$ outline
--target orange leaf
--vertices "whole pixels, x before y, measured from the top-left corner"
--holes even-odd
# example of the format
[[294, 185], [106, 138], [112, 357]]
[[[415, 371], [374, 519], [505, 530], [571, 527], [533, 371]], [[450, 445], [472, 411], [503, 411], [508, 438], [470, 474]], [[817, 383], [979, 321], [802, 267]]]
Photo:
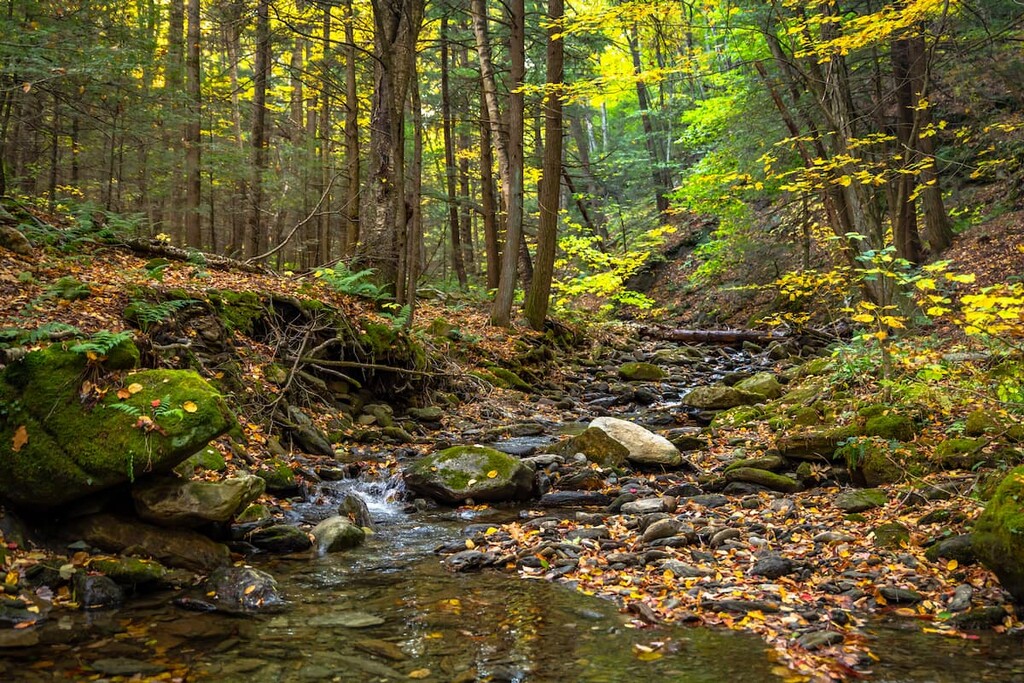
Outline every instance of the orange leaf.
[[131, 396], [131, 392], [126, 389], [120, 389], [116, 394], [119, 399], [124, 400]]
[[247, 587], [246, 587], [243, 594], [247, 595], [251, 594], [256, 588], [256, 585], [251, 585]]
[[24, 445], [28, 442], [28, 436], [26, 427], [22, 425], [15, 430], [12, 442], [12, 451], [19, 452]]

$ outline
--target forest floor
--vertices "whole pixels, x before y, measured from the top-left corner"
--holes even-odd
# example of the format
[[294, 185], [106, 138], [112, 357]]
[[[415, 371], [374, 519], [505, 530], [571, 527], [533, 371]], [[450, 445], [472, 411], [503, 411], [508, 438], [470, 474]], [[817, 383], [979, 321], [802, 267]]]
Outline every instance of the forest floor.
[[[917, 621], [924, 630], [952, 638], [973, 639], [972, 626], [1017, 633], [1023, 626], [992, 574], [966, 556], [929, 558], [924, 553], [938, 542], [966, 533], [983, 506], [977, 492], [1012, 463], [982, 459], [978, 469], [931, 471], [883, 485], [885, 503], [852, 515], [835, 506], [841, 489], [825, 475], [821, 486], [786, 495], [763, 491], [717, 497], [710, 485], [734, 459], [765, 454], [779, 438], [764, 419], [706, 431], [707, 447], [685, 454], [690, 467], [681, 472], [598, 472], [586, 487], [613, 497], [624, 493], [672, 500], [670, 512], [688, 520], [691, 545], [652, 547], [637, 516], [587, 509], [557, 513], [546, 510], [471, 538], [466, 546], [493, 554], [491, 565], [516, 571], [525, 577], [558, 580], [619, 601], [641, 627], [669, 620], [756, 632], [777, 651], [788, 678], [799, 680], [868, 676], [872, 661], [871, 644], [862, 629], [874, 615]], [[0, 252], [0, 328], [24, 334], [55, 323], [74, 326], [83, 334], [126, 329], [123, 310], [140, 291], [178, 291], [201, 299], [211, 290], [270, 292], [327, 302], [355, 320], [388, 321], [375, 304], [337, 293], [316, 278], [244, 273], [173, 260], [155, 273], [150, 258], [117, 248], [90, 246], [65, 253], [52, 249], [26, 257]], [[352, 459], [367, 456], [360, 467], [385, 473], [400, 469], [395, 452], [402, 449], [403, 459], [524, 423], [560, 424], [599, 414], [582, 399], [590, 386], [615, 379], [616, 364], [674, 346], [637, 340], [638, 327], [608, 325], [553, 350], [556, 356], [527, 379], [544, 387], [528, 393], [474, 384], [434, 433], [419, 433], [400, 449], [388, 444], [351, 445]], [[419, 335], [431, 352], [455, 358], [462, 380], [494, 364], [518, 367], [524, 346], [544, 345], [544, 336], [519, 327], [510, 332], [488, 326], [483, 307], [458, 301], [423, 301], [417, 311]], [[988, 357], [920, 393], [920, 381], [892, 400], [896, 411], [913, 410], [922, 428], [914, 440], [926, 461], [949, 435], [958, 434], [969, 412], [981, 408], [1019, 422], [996, 401], [976, 390], [992, 360]], [[976, 270], [980, 282], [1005, 282], [1021, 275], [1019, 245], [1024, 244], [1024, 212], [1008, 213], [959, 239], [949, 257]], [[242, 374], [271, 396], [280, 389], [263, 381], [275, 350], [236, 334], [235, 344], [254, 352], [241, 356]], [[258, 463], [270, 457], [268, 425], [247, 415], [242, 401], [236, 407], [249, 440], [247, 452]], [[681, 322], [706, 320], [699, 311], [736, 309], [716, 322], [736, 322], [749, 301], [735, 302], [725, 293], [721, 299], [704, 299], [678, 315]], [[689, 270], [683, 248], [675, 247], [681, 261], [668, 261], [652, 291], [677, 299]], [[977, 353], [960, 336], [933, 337], [920, 348], [929, 362], [949, 354]], [[5, 560], [10, 585], [45, 554], [11, 545]], [[876, 380], [849, 383], [849, 404], [875, 403], [882, 389]], [[84, 283], [89, 295], [73, 300], [60, 296], [62, 277]], [[572, 562], [562, 564], [549, 548], [565, 541], [578, 546]], [[442, 343], [424, 330], [438, 319], [457, 332]], [[321, 460], [294, 452], [292, 464], [300, 478]], [[835, 358], [833, 372], [855, 373], [854, 360]], [[658, 642], [636, 653], [639, 659], [663, 657]], [[690, 416], [677, 412], [674, 427], [697, 426]], [[220, 443], [232, 469], [248, 467]], [[333, 417], [328, 406], [316, 418], [326, 431]], [[289, 502], [269, 497], [264, 499], [279, 510]], [[686, 486], [699, 487], [699, 496], [679, 494]], [[779, 371], [793, 364], [787, 361], [769, 367]], [[663, 392], [656, 382], [638, 387]], [[621, 409], [644, 410], [626, 400]], [[895, 541], [878, 532], [895, 529]]]

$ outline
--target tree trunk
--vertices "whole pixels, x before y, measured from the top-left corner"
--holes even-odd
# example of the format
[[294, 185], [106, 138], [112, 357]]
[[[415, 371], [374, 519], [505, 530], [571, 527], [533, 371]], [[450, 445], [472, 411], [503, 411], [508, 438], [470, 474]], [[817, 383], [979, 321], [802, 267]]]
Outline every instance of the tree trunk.
[[501, 259], [500, 244], [497, 221], [497, 204], [492, 172], [493, 164], [491, 138], [491, 128], [486, 104], [481, 91], [480, 146], [481, 200], [483, 217], [486, 258], [486, 273], [488, 290], [496, 290], [499, 284]]
[[491, 312], [491, 324], [502, 327], [509, 327], [518, 272], [517, 259], [521, 250], [515, 247], [525, 240], [522, 232], [523, 214], [523, 156], [524, 96], [521, 89], [525, 74], [525, 13], [524, 0], [513, 0], [509, 3], [511, 86], [509, 105], [508, 193], [506, 211], [506, 242], [498, 290]]
[[182, 184], [177, 180], [182, 176], [183, 164], [179, 152], [179, 142], [176, 135], [183, 123], [180, 101], [184, 80], [184, 58], [185, 0], [171, 0], [168, 17], [169, 22], [164, 81], [164, 101], [167, 108], [168, 116], [164, 123], [165, 136], [164, 143], [168, 152], [170, 185], [169, 202], [164, 215], [167, 225], [166, 230], [178, 244], [184, 241], [182, 218], [183, 192]]
[[545, 123], [543, 164], [539, 195], [540, 215], [537, 240], [536, 267], [526, 302], [525, 312], [531, 327], [535, 330], [542, 331], [548, 309], [557, 241], [557, 229], [560, 195], [560, 184], [562, 172], [562, 86], [563, 80], [564, 42], [560, 35], [564, 11], [563, 0], [548, 0], [547, 88], [544, 101], [544, 115]]
[[915, 162], [916, 133], [915, 128], [918, 85], [912, 73], [909, 40], [901, 39], [893, 42], [891, 46], [891, 58], [897, 108], [896, 136], [905, 172], [899, 173], [894, 181], [892, 215], [893, 233], [897, 256], [915, 264], [920, 261], [921, 247], [917, 224], [916, 202], [913, 198], [917, 180], [911, 168]]
[[345, 219], [346, 223], [344, 255], [350, 257], [354, 256], [360, 235], [360, 155], [358, 116], [359, 109], [356, 76], [356, 49], [354, 39], [354, 19], [352, 0], [345, 0], [345, 57], [346, 61], [345, 74], [346, 89], [344, 130], [347, 180], [348, 180], [345, 205]]
[[320, 164], [320, 184], [321, 194], [328, 193], [322, 203], [320, 214], [317, 218], [319, 237], [318, 242], [319, 246], [317, 265], [330, 262], [332, 258], [334, 236], [331, 226], [331, 198], [330, 194], [331, 174], [332, 123], [331, 118], [331, 84], [326, 74], [333, 72], [334, 63], [332, 57], [331, 41], [332, 17], [332, 5], [326, 3], [323, 8], [322, 29], [322, 39], [324, 76], [321, 80], [320, 105], [320, 123], [318, 152]]
[[410, 86], [410, 106], [414, 138], [413, 143], [413, 156], [410, 171], [410, 187], [406, 202], [408, 209], [408, 231], [406, 255], [408, 275], [408, 284], [406, 288], [405, 304], [409, 308], [405, 323], [406, 327], [411, 327], [416, 309], [417, 284], [422, 270], [421, 255], [423, 239], [421, 198], [422, 194], [423, 122], [419, 83], [414, 74]]
[[440, 22], [440, 48], [442, 127], [445, 162], [445, 174], [448, 209], [448, 220], [451, 239], [452, 261], [460, 289], [464, 289], [468, 286], [463, 251], [456, 193], [456, 165], [454, 145], [449, 70], [448, 15], [442, 15]]
[[200, 172], [201, 150], [201, 115], [202, 111], [201, 86], [200, 45], [201, 36], [200, 25], [200, 0], [188, 0], [187, 56], [186, 61], [187, 83], [188, 117], [185, 127], [184, 142], [186, 150], [185, 172], [186, 180], [186, 194], [184, 212], [185, 237], [187, 245], [202, 250], [201, 218], [200, 211], [201, 177]]
[[639, 40], [639, 31], [635, 22], [627, 35], [628, 44], [634, 72], [638, 101], [647, 149], [652, 166], [651, 170], [652, 178], [656, 194], [656, 203], [659, 213], [663, 218], [667, 216], [669, 207], [668, 195], [672, 185], [671, 176], [666, 163], [660, 157], [656, 135], [650, 113], [651, 105], [650, 98], [643, 77]]
[[262, 253], [266, 244], [263, 234], [262, 206], [263, 190], [263, 176], [266, 165], [266, 95], [270, 61], [269, 0], [259, 0], [257, 8], [256, 25], [256, 44], [252, 126], [251, 136], [252, 158], [252, 168], [249, 192], [250, 198], [250, 212], [245, 243], [246, 247], [245, 254], [250, 257]]

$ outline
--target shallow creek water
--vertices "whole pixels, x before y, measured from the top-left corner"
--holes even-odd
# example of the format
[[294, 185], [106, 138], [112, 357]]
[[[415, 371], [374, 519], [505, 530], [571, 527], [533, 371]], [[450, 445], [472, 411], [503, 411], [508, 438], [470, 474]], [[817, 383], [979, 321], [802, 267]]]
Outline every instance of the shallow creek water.
[[[189, 612], [171, 606], [169, 594], [152, 596], [122, 609], [61, 615], [41, 628], [41, 645], [0, 653], [0, 681], [106, 680], [120, 672], [149, 680], [163, 675], [193, 681], [386, 681], [390, 680], [615, 683], [619, 681], [731, 682], [783, 680], [771, 655], [758, 637], [729, 631], [669, 626], [643, 630], [631, 628], [613, 603], [544, 581], [525, 580], [496, 571], [455, 575], [443, 569], [432, 550], [438, 543], [458, 537], [463, 525], [499, 523], [517, 515], [515, 511], [403, 513], [398, 506], [385, 500], [386, 486], [344, 482], [325, 492], [328, 501], [350, 488], [366, 498], [379, 528], [364, 548], [314, 559], [273, 558], [253, 563], [276, 576], [290, 606], [278, 614], [241, 617]], [[917, 627], [879, 624], [872, 632], [879, 661], [873, 681], [1024, 681], [1024, 651], [1018, 638], [986, 636], [977, 641], [950, 640], [922, 634]], [[643, 648], [659, 643], [661, 656], [648, 661]], [[319, 516], [319, 508], [298, 506], [295, 515]]]

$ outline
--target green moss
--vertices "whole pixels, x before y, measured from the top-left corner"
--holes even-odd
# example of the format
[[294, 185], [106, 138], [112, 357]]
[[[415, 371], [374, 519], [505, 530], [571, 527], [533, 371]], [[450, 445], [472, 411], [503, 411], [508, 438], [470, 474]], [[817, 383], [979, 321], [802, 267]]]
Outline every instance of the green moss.
[[989, 457], [983, 450], [989, 441], [983, 438], [972, 439], [964, 438], [952, 438], [944, 441], [935, 448], [935, 458], [940, 466], [945, 469], [972, 469], [977, 465], [988, 461]]
[[981, 436], [987, 433], [1001, 430], [1001, 425], [994, 415], [989, 411], [982, 409], [978, 409], [971, 412], [967, 417], [965, 424], [965, 432], [968, 436], [975, 437]]
[[266, 307], [260, 300], [258, 294], [254, 292], [236, 292], [228, 290], [209, 290], [206, 295], [229, 332], [240, 332], [244, 334], [250, 334], [253, 330], [254, 324], [266, 314]]
[[760, 408], [752, 406], [737, 406], [721, 412], [716, 415], [712, 421], [711, 427], [736, 427], [741, 426], [756, 420], [764, 416], [764, 411]]
[[794, 494], [802, 488], [799, 482], [787, 476], [778, 474], [765, 470], [749, 467], [739, 467], [739, 468], [727, 471], [725, 475], [726, 480], [731, 482], [736, 481], [759, 485], [771, 490]]
[[268, 507], [262, 504], [250, 504], [240, 513], [235, 518], [238, 523], [248, 523], [261, 521], [268, 519], [272, 516]]
[[1004, 588], [1011, 593], [1018, 602], [1024, 601], [1024, 504], [1024, 467], [1018, 467], [1008, 473], [997, 488], [994, 495], [979, 518], [973, 530], [973, 545], [978, 558], [996, 574]]
[[103, 366], [108, 369], [115, 370], [126, 370], [133, 369], [139, 366], [141, 358], [140, 353], [138, 349], [132, 341], [124, 341], [115, 346], [106, 353], [106, 360], [103, 361]]
[[90, 568], [107, 576], [118, 584], [134, 586], [156, 583], [164, 579], [168, 572], [164, 566], [155, 561], [128, 557], [98, 557], [91, 560], [89, 564]]
[[532, 392], [532, 387], [513, 372], [504, 368], [489, 365], [488, 370], [498, 381], [497, 387], [515, 389], [525, 392]]
[[883, 415], [888, 411], [891, 410], [891, 407], [883, 404], [868, 404], [857, 409], [857, 415], [865, 420]]
[[191, 456], [174, 469], [175, 471], [189, 478], [196, 469], [218, 472], [224, 471], [227, 466], [225, 459], [217, 449], [211, 446], [207, 446], [206, 448]]
[[413, 466], [412, 470], [425, 474], [427, 470], [438, 475], [444, 482], [447, 487], [453, 490], [467, 490], [470, 480], [486, 477], [488, 473], [494, 471], [501, 477], [510, 477], [517, 464], [517, 460], [499, 451], [481, 446], [474, 445], [452, 447], [422, 459]]
[[293, 488], [296, 484], [296, 478], [294, 473], [288, 464], [282, 460], [277, 458], [272, 459], [264, 462], [264, 468], [254, 472], [257, 476], [264, 480], [268, 491], [281, 491]]
[[628, 381], [656, 381], [664, 379], [667, 374], [659, 367], [650, 363], [640, 362], [628, 362], [621, 365], [618, 370], [619, 376]]
[[912, 420], [904, 416], [889, 414], [884, 414], [869, 418], [865, 426], [864, 433], [868, 436], [873, 436], [896, 441], [909, 441], [913, 439], [916, 432], [916, 428]]
[[902, 479], [904, 475], [904, 471], [899, 462], [897, 453], [892, 450], [887, 442], [879, 439], [857, 438], [839, 448], [836, 452], [836, 457], [845, 461], [849, 470], [856, 476], [861, 478], [869, 486], [873, 487], [887, 483], [894, 483]]
[[892, 549], [897, 549], [910, 541], [910, 533], [908, 528], [897, 522], [889, 522], [878, 526], [872, 532], [874, 536], [874, 542], [876, 547]]
[[[149, 472], [168, 471], [236, 423], [222, 398], [194, 371], [148, 370], [126, 376], [126, 384], [137, 384], [142, 388], [126, 400], [119, 400], [111, 390], [91, 411], [78, 397], [86, 366], [85, 357], [53, 347], [32, 353], [10, 366], [0, 379], [0, 403], [15, 407], [0, 422], [0, 492], [15, 501], [33, 505], [54, 505]], [[24, 426], [29, 440], [15, 453], [11, 447], [14, 431]], [[185, 411], [186, 401], [195, 411]]]
[[792, 411], [792, 424], [795, 426], [814, 426], [821, 423], [821, 417], [816, 409], [808, 407], [800, 407]]

